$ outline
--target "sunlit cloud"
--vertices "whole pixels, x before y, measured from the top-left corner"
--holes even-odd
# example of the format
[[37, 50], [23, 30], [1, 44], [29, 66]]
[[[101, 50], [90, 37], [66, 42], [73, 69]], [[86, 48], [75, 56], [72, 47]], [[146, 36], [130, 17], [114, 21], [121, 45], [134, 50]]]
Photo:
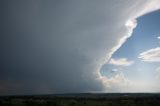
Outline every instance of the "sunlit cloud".
[[119, 73], [114, 76], [110, 78], [106, 77], [107, 76], [103, 76], [101, 79], [103, 83], [106, 88], [106, 91], [104, 92], [122, 92], [127, 91], [123, 89], [127, 89], [130, 88], [132, 84], [130, 80], [127, 78], [126, 77], [122, 72], [120, 73]]
[[134, 62], [135, 61], [131, 61], [126, 58], [115, 59], [113, 58], [109, 61], [109, 65], [110, 64], [117, 66], [129, 66], [133, 64]]
[[140, 54], [138, 58], [139, 58], [143, 61], [148, 62], [160, 62], [160, 47], [156, 47], [158, 48], [155, 48], [145, 51], [144, 52]]
[[137, 26], [137, 22], [134, 18], [134, 20], [128, 20], [125, 25], [127, 26], [125, 27], [131, 28], [135, 28]]

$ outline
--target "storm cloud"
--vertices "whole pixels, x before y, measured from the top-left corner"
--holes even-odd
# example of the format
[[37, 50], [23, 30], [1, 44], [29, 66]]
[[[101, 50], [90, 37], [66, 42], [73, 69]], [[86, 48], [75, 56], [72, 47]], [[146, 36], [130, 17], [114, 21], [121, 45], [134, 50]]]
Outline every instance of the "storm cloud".
[[[160, 0], [86, 0], [28, 0], [0, 0], [1, 8], [1, 55], [0, 68], [1, 66], [0, 75], [0, 94], [16, 94], [59, 93], [92, 92], [107, 91], [107, 78], [104, 78], [99, 72], [103, 64], [105, 64], [119, 48], [131, 35], [137, 24], [136, 19], [137, 18], [145, 14], [160, 8]], [[117, 87], [116, 91], [121, 88]], [[112, 81], [116, 82], [113, 78]], [[120, 79], [118, 75], [117, 79]]]

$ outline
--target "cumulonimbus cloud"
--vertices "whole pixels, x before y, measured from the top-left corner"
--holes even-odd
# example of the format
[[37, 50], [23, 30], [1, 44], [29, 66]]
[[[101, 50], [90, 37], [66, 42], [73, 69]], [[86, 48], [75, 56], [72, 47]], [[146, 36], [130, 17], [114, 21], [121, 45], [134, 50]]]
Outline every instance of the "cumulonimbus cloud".
[[[104, 78], [100, 73], [100, 70], [103, 65], [109, 61], [112, 56], [131, 35], [137, 24], [136, 18], [160, 8], [160, 0], [132, 0], [128, 1], [122, 0], [91, 0], [68, 0], [63, 2], [59, 1], [37, 0], [30, 0], [28, 1], [12, 1], [12, 3], [5, 1], [0, 1], [2, 5], [2, 30], [1, 35], [3, 36], [1, 44], [3, 44], [2, 49], [3, 52], [1, 66], [4, 74], [0, 76], [2, 81], [7, 80], [7, 84], [16, 83], [18, 86], [11, 88], [15, 90], [5, 91], [6, 95], [9, 92], [13, 94], [22, 93], [20, 94], [37, 93], [59, 93], [101, 91], [107, 91], [107, 83], [102, 82], [108, 82], [108, 78]], [[113, 92], [118, 90], [123, 88], [116, 87]], [[5, 93], [2, 89], [0, 92]], [[119, 76], [114, 78], [119, 79]], [[114, 81], [113, 77], [111, 82]]]

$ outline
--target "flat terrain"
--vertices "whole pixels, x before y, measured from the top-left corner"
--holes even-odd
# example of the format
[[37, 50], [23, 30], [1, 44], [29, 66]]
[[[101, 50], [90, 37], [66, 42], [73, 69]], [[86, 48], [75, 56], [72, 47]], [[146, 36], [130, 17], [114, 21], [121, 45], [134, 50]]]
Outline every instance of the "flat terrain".
[[119, 93], [93, 94], [86, 93], [84, 94], [65, 94], [47, 95], [39, 95], [21, 96], [1, 96], [0, 99], [0, 106], [160, 106], [160, 94], [142, 93], [131, 93], [133, 94], [127, 93]]

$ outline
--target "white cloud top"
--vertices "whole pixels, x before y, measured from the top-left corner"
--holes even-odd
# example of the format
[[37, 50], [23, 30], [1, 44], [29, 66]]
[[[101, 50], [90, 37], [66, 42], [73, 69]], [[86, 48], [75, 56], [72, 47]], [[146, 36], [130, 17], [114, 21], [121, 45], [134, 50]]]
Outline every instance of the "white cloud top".
[[144, 52], [140, 54], [139, 58], [143, 61], [148, 62], [160, 62], [160, 47], [159, 47], [145, 51]]
[[113, 58], [109, 61], [109, 65], [110, 64], [117, 66], [129, 66], [133, 64], [134, 62], [135, 61], [131, 61], [126, 58], [115, 59]]

